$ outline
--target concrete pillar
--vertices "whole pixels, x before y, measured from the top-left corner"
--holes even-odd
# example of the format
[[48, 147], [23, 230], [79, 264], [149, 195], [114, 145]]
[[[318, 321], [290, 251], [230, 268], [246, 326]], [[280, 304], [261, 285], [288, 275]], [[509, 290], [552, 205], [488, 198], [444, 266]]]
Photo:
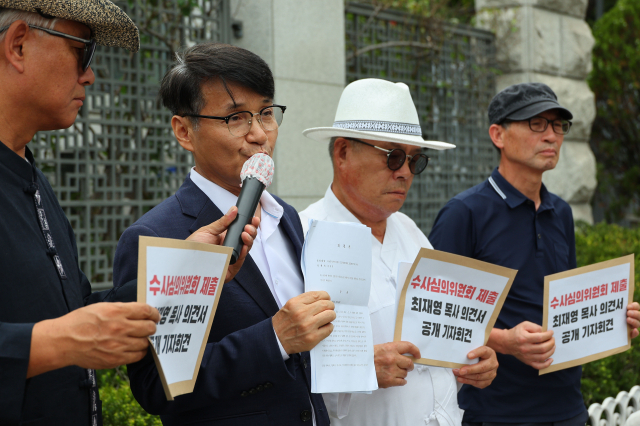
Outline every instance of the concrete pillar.
[[280, 196], [300, 211], [323, 196], [332, 178], [332, 169], [326, 144], [313, 141], [300, 134], [306, 128], [332, 125], [340, 96], [346, 80], [345, 57], [344, 0], [231, 0], [231, 18], [242, 22], [242, 38], [233, 37], [231, 43], [247, 49], [261, 56], [271, 67], [276, 83], [275, 103], [287, 105], [274, 156], [275, 168], [274, 180], [270, 192]]
[[495, 32], [496, 40], [498, 67], [503, 73], [497, 77], [496, 84], [498, 92], [509, 85], [526, 82], [541, 82], [547, 84], [556, 92], [560, 103], [574, 113], [573, 127], [564, 140], [559, 163], [555, 169], [544, 174], [543, 180], [548, 189], [562, 198], [571, 205], [575, 219], [593, 223], [590, 201], [596, 187], [596, 161], [588, 143], [592, 124], [596, 114], [594, 93], [588, 87], [586, 80], [592, 66], [590, 53], [595, 42], [590, 29], [584, 19], [589, 0], [475, 0], [478, 26]]

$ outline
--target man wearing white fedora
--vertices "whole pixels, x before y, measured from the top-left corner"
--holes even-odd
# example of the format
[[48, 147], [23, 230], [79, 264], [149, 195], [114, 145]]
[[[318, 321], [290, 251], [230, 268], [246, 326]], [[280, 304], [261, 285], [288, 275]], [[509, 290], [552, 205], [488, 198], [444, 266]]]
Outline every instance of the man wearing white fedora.
[[337, 222], [359, 222], [371, 228], [373, 253], [371, 292], [369, 302], [374, 345], [374, 358], [379, 389], [370, 394], [325, 394], [325, 402], [330, 412], [332, 425], [423, 425], [460, 426], [461, 414], [457, 404], [457, 384], [468, 384], [482, 388], [488, 386], [496, 375], [497, 364], [495, 352], [484, 345], [468, 354], [469, 359], [480, 358], [478, 364], [454, 370], [436, 367], [415, 366], [405, 353], [420, 357], [419, 349], [410, 342], [393, 342], [396, 279], [399, 262], [412, 262], [421, 247], [432, 248], [427, 238], [410, 218], [398, 211], [404, 203], [414, 176], [424, 171], [429, 161], [423, 148], [441, 150], [455, 148], [451, 143], [423, 140], [418, 115], [406, 84], [376, 79], [364, 79], [352, 83], [345, 88], [341, 97], [333, 126], [308, 129], [302, 133], [312, 139], [328, 143], [334, 171], [333, 181], [322, 198], [299, 214], [306, 233], [309, 219], [325, 220]]

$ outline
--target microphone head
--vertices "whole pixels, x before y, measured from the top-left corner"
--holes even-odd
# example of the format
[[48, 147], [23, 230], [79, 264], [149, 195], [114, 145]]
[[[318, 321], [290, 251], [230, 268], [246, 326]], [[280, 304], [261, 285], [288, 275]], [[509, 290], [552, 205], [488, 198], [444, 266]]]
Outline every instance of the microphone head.
[[264, 153], [257, 153], [250, 157], [243, 165], [240, 175], [241, 181], [244, 181], [248, 177], [252, 177], [256, 178], [265, 185], [265, 188], [269, 187], [273, 180], [274, 168], [274, 163], [271, 157]]

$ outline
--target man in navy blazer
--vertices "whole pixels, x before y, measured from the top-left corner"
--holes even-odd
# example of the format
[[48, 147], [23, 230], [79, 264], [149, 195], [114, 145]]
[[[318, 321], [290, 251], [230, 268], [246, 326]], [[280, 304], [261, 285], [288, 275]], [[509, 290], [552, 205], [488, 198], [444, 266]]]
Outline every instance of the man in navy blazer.
[[[329, 419], [321, 396], [310, 392], [310, 363], [308, 351], [331, 333], [335, 317], [334, 306], [326, 292], [305, 292], [300, 265], [303, 235], [297, 212], [291, 206], [264, 191], [256, 214], [262, 220], [252, 250], [234, 279], [224, 285], [193, 393], [176, 397], [174, 401], [167, 401], [154, 361], [149, 353], [142, 361], [129, 365], [132, 392], [141, 406], [151, 413], [160, 414], [164, 425], [289, 425], [302, 424], [329, 425]], [[235, 204], [240, 190], [240, 169], [252, 154], [262, 152], [272, 155], [285, 107], [273, 105], [274, 81], [268, 66], [261, 58], [241, 48], [221, 44], [207, 43], [192, 47], [183, 53], [162, 81], [160, 95], [164, 104], [173, 112], [172, 127], [179, 144], [194, 154], [195, 166], [178, 191], [142, 217], [123, 233], [117, 247], [114, 264], [114, 285], [119, 286], [136, 277], [139, 235], [184, 239], [201, 226], [220, 218], [227, 209]]]

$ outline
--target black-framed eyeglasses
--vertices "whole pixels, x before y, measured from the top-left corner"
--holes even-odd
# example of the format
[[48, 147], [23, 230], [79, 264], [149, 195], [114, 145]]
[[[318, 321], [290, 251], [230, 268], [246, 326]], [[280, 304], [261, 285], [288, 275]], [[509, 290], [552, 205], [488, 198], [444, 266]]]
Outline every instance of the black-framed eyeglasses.
[[193, 114], [186, 114], [182, 117], [192, 117], [212, 119], [225, 121], [232, 136], [244, 136], [250, 132], [253, 118], [255, 116], [263, 129], [266, 131], [272, 131], [278, 129], [282, 122], [286, 106], [273, 104], [265, 107], [255, 114], [249, 111], [242, 111], [234, 113], [224, 117], [212, 116]]
[[[560, 119], [550, 120], [544, 117], [535, 116], [527, 120], [514, 120], [517, 121], [524, 121], [528, 122], [531, 130], [535, 132], [541, 133], [546, 131], [550, 123], [552, 124], [552, 128], [554, 133], [562, 135], [568, 134], [570, 129], [572, 125], [571, 121], [564, 119]], [[510, 122], [509, 119], [505, 121]]]
[[344, 138], [346, 139], [364, 144], [382, 151], [386, 153], [387, 157], [387, 165], [390, 170], [394, 171], [400, 169], [404, 164], [407, 158], [409, 159], [409, 169], [411, 173], [415, 175], [419, 174], [425, 170], [430, 159], [426, 154], [420, 153], [413, 155], [408, 155], [402, 150], [398, 148], [392, 149], [390, 150], [379, 147], [358, 139], [352, 138]]
[[[96, 48], [96, 40], [94, 39], [87, 40], [64, 33], [57, 31], [34, 25], [28, 24], [29, 27], [35, 29], [43, 31], [51, 35], [68, 39], [78, 42], [82, 43], [85, 45], [81, 62], [83, 72], [87, 70], [89, 67], [93, 58]], [[8, 29], [9, 25], [4, 27], [0, 28], [0, 33], [1, 33]]]

